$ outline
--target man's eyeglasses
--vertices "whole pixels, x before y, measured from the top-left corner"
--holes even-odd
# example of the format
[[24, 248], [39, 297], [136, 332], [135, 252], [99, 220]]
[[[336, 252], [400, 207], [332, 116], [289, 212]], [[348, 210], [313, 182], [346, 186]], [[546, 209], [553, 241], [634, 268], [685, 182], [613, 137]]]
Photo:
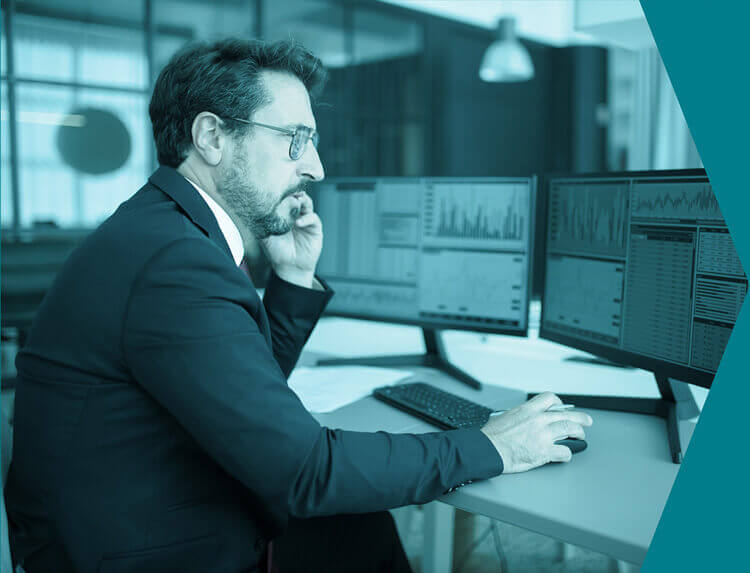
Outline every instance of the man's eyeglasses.
[[241, 118], [231, 117], [232, 120], [251, 125], [255, 125], [283, 133], [292, 137], [289, 152], [289, 157], [295, 161], [301, 158], [304, 153], [307, 142], [311, 141], [314, 147], [317, 148], [319, 140], [319, 136], [318, 132], [311, 128], [306, 126], [298, 126], [292, 129], [288, 129], [259, 122], [242, 119]]

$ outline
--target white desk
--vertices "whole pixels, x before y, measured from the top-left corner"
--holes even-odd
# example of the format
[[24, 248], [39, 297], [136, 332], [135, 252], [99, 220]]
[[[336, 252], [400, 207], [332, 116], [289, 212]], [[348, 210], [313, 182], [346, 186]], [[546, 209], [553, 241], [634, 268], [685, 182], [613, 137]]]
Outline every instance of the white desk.
[[[595, 425], [587, 430], [588, 450], [575, 456], [570, 464], [553, 464], [523, 474], [507, 475], [469, 485], [439, 499], [447, 504], [509, 523], [639, 565], [644, 559], [679, 467], [671, 463], [664, 420], [649, 416], [591, 410]], [[653, 397], [658, 395], [653, 377], [645, 372], [566, 362], [560, 359], [575, 351], [540, 340], [493, 337], [485, 344], [479, 343], [475, 334], [451, 333], [447, 342], [453, 362], [487, 381], [515, 386], [515, 390], [487, 383], [480, 393], [435, 371], [414, 369], [419, 377], [444, 389], [496, 408], [512, 406], [524, 400], [526, 391], [551, 390], [562, 393], [594, 393]], [[429, 425], [369, 397], [330, 413], [318, 415], [319, 421], [328, 426], [361, 431], [422, 432], [435, 430]], [[333, 336], [349, 345], [342, 354], [351, 355], [357, 335], [345, 321], [332, 319], [311, 342], [312, 351], [321, 352]], [[410, 336], [420, 338], [418, 330], [413, 334], [388, 335], [383, 338], [398, 346], [401, 353], [420, 349], [405, 347]], [[698, 397], [699, 404], [706, 397], [703, 391]], [[370, 330], [367, 339], [374, 340]]]

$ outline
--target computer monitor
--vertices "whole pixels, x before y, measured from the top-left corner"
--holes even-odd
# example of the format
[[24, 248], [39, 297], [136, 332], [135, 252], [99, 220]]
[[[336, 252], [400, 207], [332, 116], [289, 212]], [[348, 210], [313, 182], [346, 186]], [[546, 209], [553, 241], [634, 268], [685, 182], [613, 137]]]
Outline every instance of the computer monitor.
[[544, 189], [548, 202], [542, 314], [540, 336], [614, 361], [654, 372], [667, 401], [674, 400], [663, 387], [669, 379], [710, 387], [747, 291], [748, 282], [708, 178], [704, 170], [684, 170], [545, 177]]
[[[535, 178], [343, 178], [326, 180], [313, 190], [313, 199], [324, 226], [325, 240], [317, 271], [336, 292], [328, 307], [328, 313], [339, 316], [417, 325], [424, 329], [429, 366], [445, 367], [437, 332], [442, 329], [462, 329], [524, 336], [527, 332], [535, 197]], [[369, 364], [415, 364], [415, 358], [389, 359], [367, 360]], [[468, 383], [477, 387], [477, 382], [458, 376]]]

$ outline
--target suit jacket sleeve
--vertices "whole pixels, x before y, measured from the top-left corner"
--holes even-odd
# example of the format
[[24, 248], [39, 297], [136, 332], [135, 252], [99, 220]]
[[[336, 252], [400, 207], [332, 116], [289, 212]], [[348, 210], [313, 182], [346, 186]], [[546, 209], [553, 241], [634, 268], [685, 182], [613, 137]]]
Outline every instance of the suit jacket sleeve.
[[264, 312], [244, 275], [212, 244], [200, 239], [179, 239], [159, 251], [143, 269], [132, 289], [123, 333], [124, 354], [135, 380], [169, 412], [217, 463], [246, 486], [267, 520], [282, 528], [288, 515], [307, 516], [376, 510], [431, 500], [460, 482], [491, 477], [502, 471], [502, 461], [488, 439], [477, 429], [419, 435], [345, 432], [321, 427], [287, 385], [284, 374], [268, 346], [268, 340], [259, 327]]
[[299, 356], [313, 329], [320, 315], [333, 294], [324, 282], [320, 281], [326, 290], [322, 291], [302, 287], [286, 282], [273, 272], [266, 288], [263, 302], [268, 318], [272, 341], [272, 350], [284, 374], [287, 378], [298, 361]]

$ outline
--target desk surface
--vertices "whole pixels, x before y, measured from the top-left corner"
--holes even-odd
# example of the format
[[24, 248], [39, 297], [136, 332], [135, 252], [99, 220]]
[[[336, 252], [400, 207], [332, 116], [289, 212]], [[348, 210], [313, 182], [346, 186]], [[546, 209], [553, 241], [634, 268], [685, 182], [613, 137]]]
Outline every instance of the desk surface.
[[[664, 421], [656, 417], [587, 409], [594, 419], [594, 425], [587, 429], [588, 450], [576, 455], [569, 464], [552, 464], [523, 474], [507, 475], [469, 485], [441, 498], [445, 502], [465, 510], [497, 519], [636, 564], [643, 562], [679, 467], [671, 463]], [[487, 384], [478, 392], [436, 371], [413, 369], [417, 377], [444, 389], [495, 408], [510, 407], [525, 400], [525, 390], [543, 390], [552, 387], [553, 391], [585, 393], [581, 377], [597, 383], [593, 390], [589, 383], [589, 393], [594, 393], [603, 380], [632, 381], [635, 386], [649, 380], [649, 375], [640, 371], [620, 371], [605, 367], [562, 362], [547, 355], [545, 359], [534, 359], [535, 341], [511, 343], [518, 346], [511, 356], [491, 358], [495, 371], [521, 377], [526, 388], [522, 390]], [[429, 424], [368, 397], [333, 412], [316, 416], [321, 423], [327, 426], [360, 431], [423, 432], [436, 430]], [[466, 360], [466, 350], [456, 353]], [[574, 387], [566, 386], [566, 380]]]

